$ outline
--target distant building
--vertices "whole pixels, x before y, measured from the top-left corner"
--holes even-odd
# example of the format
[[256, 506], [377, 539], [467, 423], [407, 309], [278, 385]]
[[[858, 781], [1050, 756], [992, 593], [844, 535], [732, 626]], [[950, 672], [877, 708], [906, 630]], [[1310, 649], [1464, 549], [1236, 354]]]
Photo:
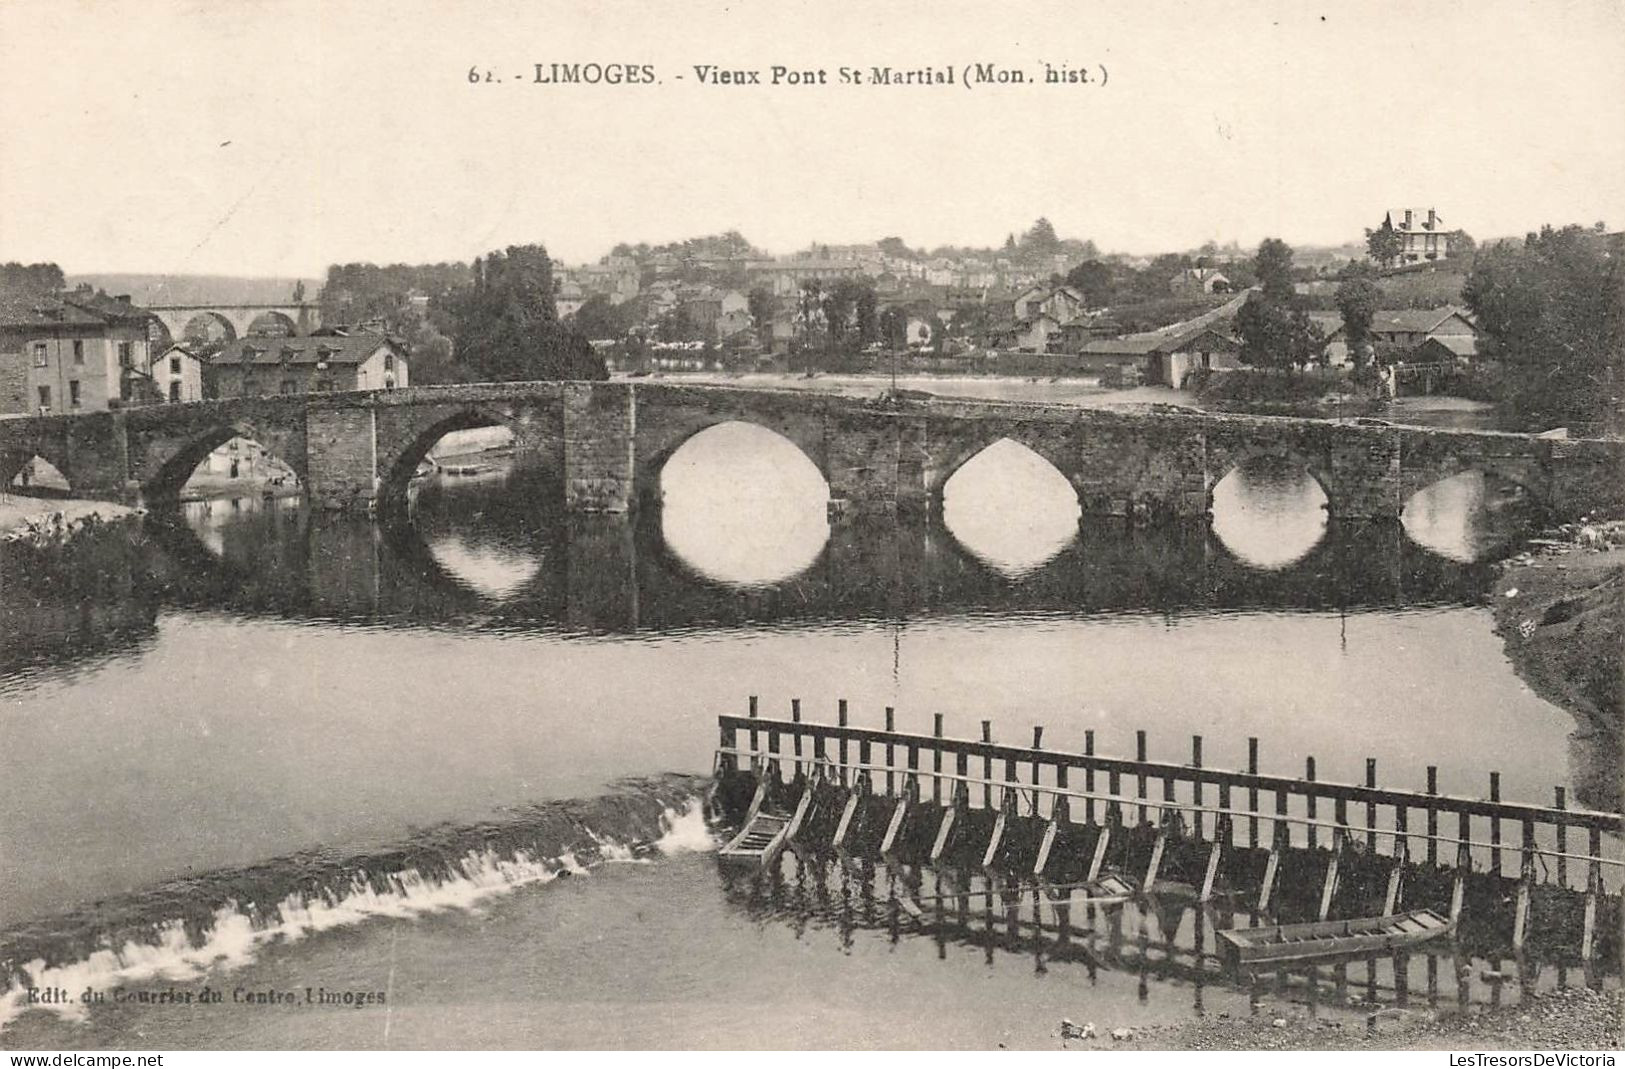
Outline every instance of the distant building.
[[1448, 254], [1448, 236], [1443, 230], [1443, 222], [1434, 208], [1420, 209], [1405, 208], [1389, 211], [1387, 218], [1401, 240], [1399, 260], [1405, 264], [1446, 258]]
[[167, 402], [189, 402], [203, 400], [203, 361], [184, 346], [176, 344], [154, 356], [148, 370], [148, 374], [161, 399]]
[[1174, 276], [1169, 283], [1170, 293], [1177, 295], [1189, 295], [1219, 293], [1229, 293], [1233, 287], [1228, 277], [1215, 268], [1205, 267], [1185, 268]]
[[220, 398], [305, 393], [404, 388], [409, 384], [407, 361], [400, 345], [379, 333], [283, 338], [245, 338], [232, 343], [212, 358], [208, 369]]
[[[1476, 353], [1477, 328], [1463, 311], [1448, 305], [1433, 309], [1380, 310], [1374, 314], [1370, 334], [1373, 343], [1391, 351], [1413, 350], [1431, 339], [1438, 339], [1461, 358], [1470, 360]], [[1333, 363], [1347, 363], [1347, 344], [1341, 317], [1336, 313], [1311, 313], [1313, 321], [1326, 333], [1328, 358]]]
[[1235, 317], [1250, 296], [1250, 291], [1197, 317], [1152, 331], [1090, 342], [1082, 348], [1080, 355], [1087, 360], [1137, 367], [1144, 382], [1180, 389], [1192, 371], [1200, 369], [1233, 369], [1241, 366], [1237, 355], [1240, 347], [1233, 335]]
[[1022, 352], [1043, 353], [1049, 351], [1051, 338], [1060, 335], [1061, 323], [1056, 317], [1042, 311], [1034, 315], [1019, 319], [1012, 325], [995, 330], [990, 336], [990, 346], [997, 349], [1008, 349]]
[[1086, 300], [1080, 292], [1069, 286], [1045, 286], [1035, 285], [1025, 289], [1018, 294], [1013, 303], [1014, 315], [1017, 320], [1029, 319], [1041, 314], [1048, 315], [1059, 323], [1075, 319], [1086, 311]]
[[148, 325], [151, 314], [120, 299], [83, 288], [59, 294], [43, 296], [0, 297], [0, 413], [33, 415], [101, 411], [130, 401], [151, 399], [146, 380], [150, 348]]

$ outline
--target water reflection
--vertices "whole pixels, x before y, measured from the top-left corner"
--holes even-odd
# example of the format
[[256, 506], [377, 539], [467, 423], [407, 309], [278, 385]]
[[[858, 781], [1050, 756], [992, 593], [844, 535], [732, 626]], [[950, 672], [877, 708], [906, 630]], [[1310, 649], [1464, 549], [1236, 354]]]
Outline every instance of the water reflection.
[[1080, 508], [1074, 488], [1054, 466], [1029, 448], [1008, 439], [999, 439], [958, 469], [944, 487], [943, 524], [971, 553], [1004, 576], [1015, 578], [1026, 576], [1054, 558], [1076, 537]]
[[1326, 494], [1314, 477], [1295, 462], [1277, 457], [1256, 457], [1236, 467], [1213, 488], [1212, 530], [1223, 546], [1243, 562], [1264, 569], [1278, 570], [1300, 561], [1324, 539], [1328, 522]]
[[1405, 504], [1400, 520], [1408, 536], [1419, 545], [1451, 560], [1470, 563], [1502, 554], [1533, 526], [1535, 506], [1521, 487], [1474, 470], [1441, 480], [1414, 494]]
[[830, 535], [827, 517], [828, 488], [816, 466], [792, 442], [759, 426], [731, 421], [708, 428], [687, 441], [666, 463], [660, 477], [663, 534], [668, 547], [687, 567], [708, 578], [735, 588], [759, 588], [785, 580], [806, 570], [816, 561]]
[[412, 496], [414, 521], [428, 554], [449, 577], [484, 597], [499, 601], [511, 598], [535, 579], [543, 564], [546, 540], [537, 536], [543, 525], [543, 508], [526, 506], [545, 477], [522, 467], [516, 470], [505, 460], [488, 470], [470, 476], [441, 474], [428, 478]]

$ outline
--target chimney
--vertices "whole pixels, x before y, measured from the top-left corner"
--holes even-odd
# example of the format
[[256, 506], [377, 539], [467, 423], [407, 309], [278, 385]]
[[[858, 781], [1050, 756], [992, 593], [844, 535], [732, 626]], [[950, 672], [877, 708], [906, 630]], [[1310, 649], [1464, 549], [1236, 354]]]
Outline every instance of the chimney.
[[1413, 210], [1409, 209], [1405, 209], [1403, 229], [1411, 229], [1413, 222]]
[[1436, 210], [1431, 207], [1428, 211], [1428, 219], [1427, 226], [1429, 230], [1434, 229], [1437, 222]]

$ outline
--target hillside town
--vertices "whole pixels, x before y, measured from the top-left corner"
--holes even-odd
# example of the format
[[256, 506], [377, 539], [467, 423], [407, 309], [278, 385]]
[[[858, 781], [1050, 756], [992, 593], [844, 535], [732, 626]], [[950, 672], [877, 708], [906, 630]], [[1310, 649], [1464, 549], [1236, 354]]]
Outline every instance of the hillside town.
[[[514, 246], [466, 264], [333, 265], [325, 279], [252, 301], [106, 292], [97, 276], [66, 276], [56, 264], [7, 265], [0, 305], [0, 414], [43, 415], [229, 397], [401, 388], [416, 383], [682, 374], [989, 376], [1088, 383], [1102, 390], [1165, 388], [1182, 404], [1298, 415], [1368, 415], [1404, 393], [1456, 394], [1482, 404], [1498, 403], [1543, 429], [1560, 424], [1596, 434], [1618, 428], [1617, 363], [1601, 353], [1602, 395], [1582, 382], [1572, 390], [1591, 400], [1519, 398], [1518, 365], [1541, 374], [1524, 326], [1496, 304], [1495, 271], [1519, 257], [1576, 256], [1615, 271], [1622, 237], [1603, 226], [1548, 228], [1523, 239], [1479, 243], [1431, 207], [1387, 209], [1363, 237], [1338, 247], [1294, 249], [1274, 238], [1249, 251], [1233, 243], [1153, 256], [1103, 253], [1089, 240], [1063, 239], [1043, 217], [996, 248], [913, 249], [898, 236], [861, 244], [814, 244], [788, 255], [771, 256], [734, 231], [659, 246], [619, 244], [593, 264], [554, 263], [541, 246]], [[532, 334], [504, 335], [513, 308], [523, 308]]]

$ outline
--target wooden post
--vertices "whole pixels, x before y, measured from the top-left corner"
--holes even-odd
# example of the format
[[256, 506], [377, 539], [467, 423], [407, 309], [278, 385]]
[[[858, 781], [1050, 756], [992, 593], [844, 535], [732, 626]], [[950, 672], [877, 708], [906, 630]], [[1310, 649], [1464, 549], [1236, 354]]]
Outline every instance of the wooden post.
[[1534, 878], [1535, 827], [1532, 821], [1526, 819], [1523, 824], [1520, 864], [1520, 880], [1516, 903], [1513, 944], [1514, 952], [1521, 952], [1525, 942], [1526, 928]]
[[[1491, 863], [1490, 870], [1493, 875], [1497, 876], [1501, 875], [1501, 852], [1500, 848], [1501, 834], [1501, 826], [1500, 817], [1491, 817]], [[1490, 801], [1495, 802], [1500, 802], [1500, 773], [1493, 770], [1490, 774]]]
[[1471, 838], [1470, 825], [1470, 816], [1466, 813], [1460, 813], [1458, 824], [1458, 845], [1451, 901], [1450, 918], [1453, 923], [1459, 922], [1464, 906], [1464, 897], [1465, 877], [1471, 866], [1470, 846], [1468, 842]]
[[1101, 870], [1111, 836], [1112, 828], [1110, 820], [1106, 820], [1101, 823], [1089, 869], [1086, 876], [1086, 882], [1092, 882], [1098, 878]]
[[[759, 735], [757, 727], [752, 723], [748, 733], [749, 748], [752, 752], [751, 761], [753, 772], [757, 767], [757, 758], [756, 754], [759, 749]], [[752, 720], [757, 719], [759, 714], [758, 696], [750, 695], [748, 705], [748, 717]]]
[[[1085, 821], [1091, 825], [1095, 823], [1095, 801], [1093, 797], [1096, 782], [1094, 769], [1092, 764], [1085, 767], [1085, 791], [1092, 797], [1087, 798], [1085, 804]], [[1093, 729], [1085, 729], [1085, 755], [1092, 758], [1095, 753], [1095, 733]]]
[[[1430, 867], [1437, 865], [1438, 811], [1430, 806], [1426, 811], [1427, 829], [1427, 862]], [[1427, 778], [1426, 793], [1431, 796], [1437, 794], [1437, 766], [1428, 765], [1426, 771]]]
[[[848, 740], [843, 733], [838, 743], [838, 760], [840, 768], [840, 782], [844, 785], [849, 785], [854, 781], [849, 772], [849, 753]], [[843, 727], [848, 726], [848, 710], [847, 699], [838, 699], [838, 726]]]
[[919, 782], [919, 747], [917, 743], [909, 743], [906, 749], [907, 780], [904, 793], [916, 804], [919, 800], [920, 791]]
[[[1312, 788], [1306, 792], [1307, 815], [1310, 821], [1307, 825], [1307, 846], [1312, 850], [1318, 846], [1318, 828], [1314, 822], [1317, 815], [1317, 798]], [[1316, 765], [1314, 757], [1310, 756], [1306, 758], [1305, 779], [1312, 784], [1316, 779]]]
[[[889, 738], [885, 746], [886, 778], [886, 788], [888, 796], [894, 795], [895, 791], [894, 769], [895, 765], [895, 746]], [[885, 709], [885, 730], [889, 735], [895, 731], [894, 708], [888, 705]]]
[[779, 756], [780, 752], [780, 735], [778, 729], [768, 729], [768, 748], [769, 756], [767, 764], [767, 778], [777, 788], [782, 778]]
[[[983, 809], [992, 809], [992, 759], [990, 755], [983, 755]], [[986, 743], [992, 743], [991, 720], [981, 720], [981, 742]]]
[[[804, 773], [803, 759], [803, 742], [801, 734], [798, 730], [793, 735], [793, 751], [795, 758], [794, 765], [796, 777], [800, 777]], [[801, 723], [801, 703], [799, 698], [792, 698], [791, 703], [791, 716], [792, 722], [797, 724]]]
[[[933, 774], [932, 797], [933, 804], [941, 806], [942, 802], [942, 782], [941, 775], [943, 767], [943, 753], [942, 748], [939, 744], [933, 747]], [[944, 735], [944, 721], [942, 712], [933, 715], [933, 737], [940, 740]]]
[[1142, 890], [1148, 893], [1152, 890], [1158, 876], [1171, 824], [1171, 812], [1165, 809], [1162, 814], [1152, 851], [1141, 886]]
[[[1147, 745], [1146, 732], [1142, 730], [1136, 730], [1136, 759], [1142, 766], [1147, 760]], [[1144, 800], [1147, 796], [1147, 778], [1144, 772], [1140, 771], [1137, 775], [1137, 797]], [[1142, 803], [1138, 811], [1138, 817], [1139, 823], [1143, 824], [1147, 821], [1148, 808]]]
[[1602, 856], [1601, 830], [1594, 827], [1589, 832], [1589, 867], [1585, 900], [1581, 956], [1589, 985], [1596, 986], [1601, 983], [1594, 970], [1596, 946], [1595, 933], [1599, 899], [1603, 891], [1601, 857]]
[[[724, 751], [732, 751], [737, 749], [737, 730], [730, 726], [720, 727], [719, 736], [719, 748]], [[725, 752], [720, 755], [720, 769], [724, 775], [731, 775], [737, 771], [737, 755], [731, 752]]]
[[[1255, 776], [1259, 773], [1259, 741], [1257, 737], [1248, 737], [1248, 774]], [[1259, 822], [1256, 816], [1249, 817], [1249, 846], [1255, 849], [1258, 845]], [[1257, 787], [1248, 787], [1248, 808], [1250, 813], [1257, 814], [1259, 799]]]
[[1227, 814], [1219, 817], [1216, 823], [1216, 833], [1211, 846], [1203, 883], [1199, 898], [1199, 903], [1205, 904], [1211, 900], [1213, 888], [1224, 842], [1228, 838], [1229, 818]]
[[[1201, 778], [1198, 774], [1193, 781], [1192, 796], [1194, 808], [1193, 818], [1194, 832], [1197, 839], [1204, 838], [1204, 815], [1202, 811], [1203, 797], [1203, 786]], [[1192, 735], [1192, 767], [1196, 770], [1202, 769], [1202, 736]]]
[[[1267, 860], [1256, 910], [1262, 914], [1268, 911], [1281, 856], [1290, 846], [1290, 833], [1284, 820], [1277, 819], [1274, 825], [1272, 844]], [[1284, 815], [1286, 803], [1285, 795], [1277, 792], [1277, 812]]]
[[1332, 832], [1331, 853], [1325, 875], [1319, 909], [1318, 920], [1324, 921], [1328, 919], [1330, 912], [1338, 876], [1339, 861], [1342, 850], [1344, 830], [1341, 825]]
[[[1557, 878], [1558, 886], [1567, 889], [1567, 858], [1563, 855], [1567, 853], [1567, 823], [1561, 821], [1557, 824], [1556, 837], [1558, 856], [1556, 860]], [[1555, 800], [1555, 808], [1559, 810], [1566, 810], [1566, 787], [1558, 786], [1554, 788]]]
[[[1377, 808], [1375, 802], [1368, 802], [1366, 806], [1366, 841], [1368, 850], [1374, 857], [1376, 849], [1376, 833], [1375, 829], [1377, 814]], [[1375, 789], [1377, 785], [1376, 772], [1377, 763], [1375, 758], [1366, 758], [1366, 777], [1365, 786], [1370, 789]]]
[[[1033, 788], [1031, 815], [1036, 818], [1040, 815], [1041, 762], [1035, 757], [1032, 763], [1032, 772], [1031, 781]], [[1035, 725], [1033, 729], [1033, 740], [1032, 749], [1036, 751], [1041, 749], [1042, 745], [1043, 726]]]
[[1393, 858], [1393, 866], [1390, 871], [1385, 897], [1383, 915], [1391, 915], [1397, 912], [1401, 896], [1401, 886], [1404, 868], [1408, 858], [1408, 844], [1407, 833], [1408, 809], [1404, 806], [1398, 806], [1395, 813], [1396, 831]]

